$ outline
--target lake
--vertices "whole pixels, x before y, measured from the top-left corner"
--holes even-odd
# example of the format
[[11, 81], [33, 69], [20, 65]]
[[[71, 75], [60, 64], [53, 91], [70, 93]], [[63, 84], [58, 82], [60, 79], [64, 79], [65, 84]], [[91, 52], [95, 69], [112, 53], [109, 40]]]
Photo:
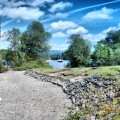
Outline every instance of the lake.
[[63, 60], [63, 62], [57, 62], [57, 60], [48, 60], [49, 65], [53, 68], [65, 68], [65, 66], [70, 62], [67, 60]]

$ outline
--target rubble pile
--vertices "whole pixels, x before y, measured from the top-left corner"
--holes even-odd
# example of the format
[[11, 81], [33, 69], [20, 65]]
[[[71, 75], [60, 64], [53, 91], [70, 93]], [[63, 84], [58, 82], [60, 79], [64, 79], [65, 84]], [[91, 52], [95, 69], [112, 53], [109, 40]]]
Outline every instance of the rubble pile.
[[[89, 114], [92, 113], [96, 113], [92, 111], [99, 111], [101, 106], [104, 104], [109, 104], [113, 101], [114, 97], [119, 96], [120, 92], [119, 94], [120, 89], [114, 86], [115, 80], [114, 78], [105, 78], [101, 76], [98, 74], [94, 74], [94, 75], [90, 77], [86, 77], [85, 79], [81, 80], [78, 79], [73, 82], [72, 82], [68, 79], [63, 78], [58, 76], [53, 76], [43, 73], [36, 72], [31, 70], [25, 72], [26, 75], [30, 75], [30, 76], [42, 81], [50, 82], [56, 85], [60, 86], [67, 95], [67, 98], [71, 100], [74, 107], [77, 108], [90, 112]], [[87, 112], [86, 114], [88, 114]]]

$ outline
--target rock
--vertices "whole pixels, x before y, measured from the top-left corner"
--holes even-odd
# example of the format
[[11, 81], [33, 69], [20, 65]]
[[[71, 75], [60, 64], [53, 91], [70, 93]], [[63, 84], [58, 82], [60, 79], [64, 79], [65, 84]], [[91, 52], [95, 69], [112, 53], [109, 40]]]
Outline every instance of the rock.
[[[99, 107], [101, 104], [101, 102], [108, 102], [116, 96], [120, 96], [120, 90], [118, 87], [114, 92], [112, 87], [114, 79], [106, 78], [101, 77], [99, 74], [95, 74], [91, 77], [86, 77], [85, 79], [81, 80], [79, 80], [79, 79], [74, 82], [72, 82], [68, 79], [58, 76], [52, 76], [47, 74], [35, 72], [30, 70], [28, 71], [26, 71], [25, 74], [40, 80], [42, 81], [51, 82], [51, 83], [61, 87], [63, 91], [63, 92], [67, 94], [67, 98], [71, 100], [73, 105], [76, 107], [81, 107], [85, 109], [87, 106], [91, 105], [91, 109], [96, 106], [98, 105]], [[111, 112], [111, 109], [107, 108], [105, 108], [104, 111], [95, 111], [98, 112], [98, 115], [102, 116]], [[91, 120], [95, 120], [95, 116], [93, 114], [91, 117]], [[79, 120], [86, 120], [86, 117], [83, 117]], [[107, 89], [110, 85], [111, 86], [110, 88], [112, 89], [108, 90]]]
[[0, 105], [2, 101], [2, 97], [0, 97]]

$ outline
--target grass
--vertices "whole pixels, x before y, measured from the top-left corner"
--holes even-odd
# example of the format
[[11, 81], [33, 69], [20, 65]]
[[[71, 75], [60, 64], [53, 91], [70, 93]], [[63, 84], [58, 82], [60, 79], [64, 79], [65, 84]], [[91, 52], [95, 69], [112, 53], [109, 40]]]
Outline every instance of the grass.
[[77, 76], [81, 76], [84, 75], [90, 77], [88, 76], [92, 76], [92, 75], [97, 73], [98, 74], [102, 75], [104, 77], [108, 78], [112, 77], [113, 79], [113, 77], [117, 79], [116, 84], [115, 82], [116, 86], [119, 86], [120, 84], [120, 66], [106, 66], [102, 67], [93, 68], [89, 67], [86, 67], [72, 68], [70, 70], [66, 71], [60, 75], [64, 75], [64, 76], [69, 78], [73, 78]]
[[[97, 73], [103, 76], [104, 77], [108, 78], [113, 77], [114, 77], [118, 80], [115, 82], [115, 86], [119, 86], [120, 88], [120, 66], [105, 66], [103, 67], [98, 67], [95, 69], [89, 67], [87, 68], [81, 68], [83, 67], [79, 68], [73, 68], [69, 71], [68, 71], [63, 74], [70, 76], [70, 77], [74, 77], [82, 74], [83, 73], [84, 73], [88, 76], [90, 76], [96, 73]], [[84, 116], [80, 114], [81, 112], [80, 110], [80, 112], [73, 114], [68, 114], [68, 116], [63, 120], [79, 120], [81, 116]], [[111, 112], [108, 114], [110, 115], [114, 114], [112, 113], [115, 107], [117, 110], [118, 110], [116, 105], [115, 105], [114, 104], [115, 103], [116, 99], [114, 99], [114, 100], [111, 107]], [[114, 113], [115, 114], [112, 118], [112, 120], [120, 120], [120, 112], [118, 113]], [[104, 111], [108, 109], [106, 109], [101, 107], [101, 111]], [[103, 116], [103, 120], [107, 119], [105, 117], [107, 116]], [[114, 105], [114, 106], [113, 108], [113, 104]]]
[[111, 78], [116, 78], [117, 80], [115, 83], [116, 86], [120, 86], [120, 66], [107, 66], [103, 67], [98, 67], [97, 69], [93, 69], [87, 72], [88, 76], [90, 76], [96, 73], [97, 73], [103, 76], [104, 77], [109, 78], [113, 77]]
[[93, 69], [87, 72], [88, 76], [90, 76], [96, 73], [98, 73], [102, 75], [104, 77], [113, 77], [117, 76], [120, 72], [120, 66], [106, 66], [104, 67], [99, 67], [95, 69]]
[[81, 74], [89, 70], [91, 68], [87, 67], [82, 67], [78, 68], [72, 68], [69, 70], [65, 72], [64, 71], [64, 76], [73, 77], [79, 76]]
[[35, 69], [32, 69], [39, 72], [48, 73], [48, 74], [51, 73], [57, 73], [69, 71], [71, 69], [66, 68], [60, 69], [62, 68], [53, 68], [55, 69], [51, 68], [39, 68]]
[[38, 60], [34, 61], [29, 61], [22, 63], [23, 64], [18, 67], [15, 67], [14, 70], [19, 70], [19, 71], [31, 69], [41, 69], [39, 68], [50, 69], [51, 68], [46, 62]]
[[52, 73], [60, 71], [62, 69], [59, 69], [55, 68], [57, 69], [49, 68], [37, 68], [33, 69], [33, 70], [44, 73]]
[[104, 77], [114, 77], [119, 75], [120, 73], [120, 66], [107, 66], [103, 67], [98, 67], [94, 69], [94, 68], [87, 67], [73, 68], [72, 68], [68, 71], [64, 72], [64, 75], [67, 76], [75, 77], [81, 75], [83, 73], [87, 74], [86, 75], [86, 76], [90, 76], [96, 73], [97, 73], [103, 76]]

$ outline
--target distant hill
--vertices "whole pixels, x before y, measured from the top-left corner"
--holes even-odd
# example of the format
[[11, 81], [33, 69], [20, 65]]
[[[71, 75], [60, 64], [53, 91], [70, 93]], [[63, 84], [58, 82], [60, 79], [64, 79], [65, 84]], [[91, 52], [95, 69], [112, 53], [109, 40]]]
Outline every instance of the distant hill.
[[60, 54], [64, 52], [65, 51], [59, 50], [50, 50], [50, 55], [56, 54]]

